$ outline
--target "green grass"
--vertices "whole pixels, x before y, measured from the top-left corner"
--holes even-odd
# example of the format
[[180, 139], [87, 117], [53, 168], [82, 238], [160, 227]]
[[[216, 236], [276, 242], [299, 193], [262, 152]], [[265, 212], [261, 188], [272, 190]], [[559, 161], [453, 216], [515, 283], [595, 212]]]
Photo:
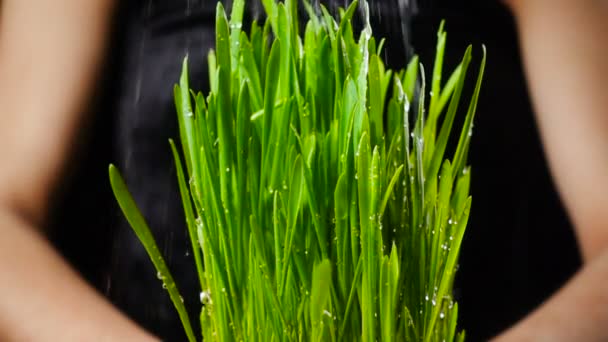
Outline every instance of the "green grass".
[[[309, 20], [303, 32], [299, 32], [298, 0], [261, 0], [269, 18], [263, 25], [254, 22], [248, 34], [241, 30], [244, 0], [235, 0], [229, 20], [219, 3], [216, 18], [216, 48], [208, 59], [211, 91], [206, 97], [189, 89], [186, 57], [179, 84], [174, 89], [185, 169], [176, 146], [171, 142], [181, 194], [200, 284], [202, 338], [207, 341], [463, 341], [464, 332], [457, 333], [458, 306], [451, 296], [460, 248], [471, 205], [469, 187], [472, 176], [466, 164], [472, 127], [485, 64], [485, 48], [475, 90], [471, 97], [454, 156], [445, 154], [460, 102], [471, 55], [471, 46], [445, 83], [441, 80], [446, 34], [441, 25], [428, 99], [423, 70], [415, 56], [404, 71], [388, 70], [379, 56], [382, 44], [377, 42], [368, 23], [356, 38], [350, 18], [363, 12], [363, 21], [369, 23], [367, 2], [355, 3], [341, 12], [337, 23], [324, 7], [318, 16], [307, 3]], [[149, 230], [116, 168], [110, 165], [110, 181], [123, 212], [149, 254], [179, 314], [190, 342], [197, 340], [178, 291]]]

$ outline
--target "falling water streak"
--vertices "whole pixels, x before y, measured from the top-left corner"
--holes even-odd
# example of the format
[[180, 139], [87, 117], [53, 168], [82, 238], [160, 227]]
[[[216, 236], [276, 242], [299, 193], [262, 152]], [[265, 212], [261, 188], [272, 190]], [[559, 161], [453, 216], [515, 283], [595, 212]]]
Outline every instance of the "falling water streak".
[[112, 282], [112, 278], [111, 274], [107, 274], [105, 277], [105, 288], [104, 293], [106, 296], [110, 296], [111, 292]]
[[[147, 29], [142, 30], [140, 44], [137, 59], [141, 62], [137, 62], [137, 66], [136, 78], [134, 83], [135, 85], [134, 104], [136, 107], [139, 103], [141, 96], [142, 74], [142, 67], [143, 63], [140, 63], [143, 61], [145, 53], [145, 45], [147, 38]], [[144, 23], [151, 17], [153, 2], [153, 0], [149, 0], [143, 12]]]
[[[186, 35], [185, 50], [185, 55], [189, 55], [190, 45], [191, 47], [191, 35], [189, 34]], [[191, 15], [191, 1], [193, 0], [186, 0], [186, 4], [185, 15], [186, 17], [190, 17]]]
[[402, 35], [403, 42], [407, 58], [411, 57], [413, 53], [413, 48], [410, 42], [410, 25], [411, 19], [418, 11], [418, 6], [416, 0], [397, 0], [398, 3], [400, 19]]
[[365, 34], [366, 42], [370, 39], [372, 34], [372, 30], [370, 22], [370, 13], [369, 4], [367, 0], [363, 0], [360, 4], [361, 9], [365, 27], [364, 26], [363, 34]]
[[383, 12], [382, 7], [380, 3], [381, 2], [375, 2], [375, 4], [377, 16], [378, 21], [381, 22], [382, 20], [382, 16]]

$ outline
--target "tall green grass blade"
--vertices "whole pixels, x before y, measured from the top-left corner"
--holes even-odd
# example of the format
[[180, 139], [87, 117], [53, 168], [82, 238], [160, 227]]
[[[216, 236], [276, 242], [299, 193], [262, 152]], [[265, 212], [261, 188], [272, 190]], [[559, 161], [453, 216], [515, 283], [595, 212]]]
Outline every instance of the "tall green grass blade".
[[201, 288], [201, 292], [205, 290], [205, 282], [203, 278], [204, 274], [200, 248], [200, 244], [198, 242], [198, 237], [196, 224], [189, 192], [186, 183], [183, 169], [179, 155], [172, 139], [169, 140], [169, 141], [173, 154], [181, 197], [184, 209], [189, 236], [191, 241], [194, 258]]
[[148, 226], [136, 205], [124, 181], [116, 167], [113, 165], [109, 165], [109, 176], [112, 189], [120, 207], [127, 220], [144, 247], [158, 272], [159, 278], [163, 283], [163, 287], [167, 290], [172, 301], [177, 311], [188, 338], [189, 342], [194, 342], [196, 339], [191, 327], [190, 321], [181, 296], [173, 278], [167, 267]]
[[473, 122], [476, 111], [485, 69], [487, 55], [485, 46], [483, 46], [483, 57], [481, 62], [477, 82], [470, 103], [467, 114], [459, 140], [454, 159], [455, 168], [459, 173], [463, 170], [466, 160], [468, 149], [472, 135]]
[[320, 341], [322, 337], [323, 328], [321, 320], [323, 315], [328, 313], [331, 315], [327, 309], [327, 305], [329, 298], [332, 273], [330, 260], [326, 259], [315, 265], [313, 272], [313, 286], [311, 292], [310, 313], [310, 317], [313, 329], [312, 334], [312, 341]]

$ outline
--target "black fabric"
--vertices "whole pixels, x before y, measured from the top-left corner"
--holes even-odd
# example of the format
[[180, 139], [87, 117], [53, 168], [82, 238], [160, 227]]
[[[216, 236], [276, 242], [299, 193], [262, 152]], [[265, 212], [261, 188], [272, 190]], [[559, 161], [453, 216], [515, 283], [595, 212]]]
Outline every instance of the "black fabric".
[[[152, 230], [180, 288], [194, 325], [198, 322], [199, 305], [196, 278], [170, 151], [167, 139], [178, 137], [171, 87], [178, 79], [183, 56], [189, 55], [191, 87], [208, 93], [206, 53], [214, 44], [215, 0], [138, 0], [122, 2], [116, 19], [114, 40], [100, 89], [92, 106], [93, 125], [80, 141], [81, 154], [73, 162], [72, 172], [58, 193], [51, 225], [54, 229], [53, 242], [82, 274], [121, 309], [147, 329], [168, 341], [185, 341], [179, 320], [146, 254], [114, 203], [107, 178], [107, 165], [111, 162], [117, 164]], [[489, 52], [487, 73], [479, 106], [470, 159], [473, 169], [472, 194], [474, 198], [471, 221], [464, 243], [456, 288], [461, 311], [460, 324], [467, 329], [470, 342], [485, 340], [519, 319], [566, 281], [580, 263], [571, 228], [550, 179], [527, 95], [512, 18], [496, 1], [422, 1], [412, 26], [400, 24], [411, 14], [399, 10], [399, 6], [412, 1], [375, 1], [371, 3], [373, 27], [377, 36], [387, 38], [385, 57], [392, 68], [404, 67], [411, 42], [403, 33], [409, 31], [415, 49], [430, 73], [439, 21], [447, 18], [448, 44], [446, 60], [448, 71], [460, 60], [467, 43], [474, 43], [478, 61], [480, 43], [486, 43]], [[260, 13], [260, 6], [250, 9], [249, 18]]]

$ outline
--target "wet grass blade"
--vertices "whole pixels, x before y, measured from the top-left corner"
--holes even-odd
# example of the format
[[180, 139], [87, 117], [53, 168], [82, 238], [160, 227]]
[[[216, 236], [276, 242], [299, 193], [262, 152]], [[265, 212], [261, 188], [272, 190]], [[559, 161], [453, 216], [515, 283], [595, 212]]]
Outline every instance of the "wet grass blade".
[[109, 170], [109, 176], [112, 189], [120, 207], [127, 220], [148, 254], [158, 272], [159, 277], [163, 283], [163, 287], [167, 290], [172, 301], [177, 311], [188, 338], [190, 342], [197, 341], [191, 327], [190, 321], [181, 296], [172, 276], [168, 269], [151, 232], [145, 220], [141, 214], [128, 190], [124, 181], [118, 170], [114, 165], [110, 165]]

